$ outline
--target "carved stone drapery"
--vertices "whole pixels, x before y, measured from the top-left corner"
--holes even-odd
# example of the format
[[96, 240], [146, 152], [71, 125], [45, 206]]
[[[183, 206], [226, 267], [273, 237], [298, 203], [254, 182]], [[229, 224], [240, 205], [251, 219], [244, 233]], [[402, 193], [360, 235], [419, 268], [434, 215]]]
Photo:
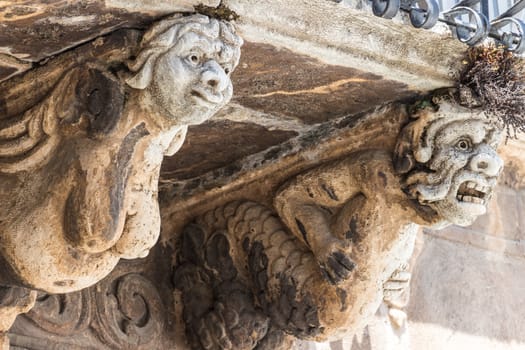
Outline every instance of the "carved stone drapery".
[[229, 77], [238, 62], [242, 41], [229, 23], [199, 15], [176, 15], [156, 23], [142, 37], [139, 45], [137, 31], [125, 31], [123, 46], [109, 47], [101, 53], [101, 49], [111, 37], [99, 39], [63, 57], [34, 72], [14, 83], [9, 82], [2, 94], [2, 118], [0, 122], [0, 195], [3, 199], [0, 217], [2, 271], [0, 285], [29, 287], [52, 293], [71, 292], [92, 285], [108, 274], [121, 258], [131, 259], [145, 256], [156, 241], [160, 231], [160, 219], [157, 198], [157, 185], [162, 157], [176, 152], [182, 146], [188, 125], [202, 123], [228, 102], [232, 95], [232, 85]]
[[[409, 282], [399, 270], [410, 256], [418, 225], [440, 227], [452, 223], [467, 225], [484, 212], [503, 163], [495, 151], [500, 139], [500, 130], [479, 110], [464, 108], [449, 100], [439, 100], [439, 108], [414, 108], [410, 121], [400, 132], [395, 151], [380, 149], [350, 149], [344, 157], [316, 167], [296, 176], [280, 187], [274, 198], [274, 210], [256, 202], [239, 200], [218, 207], [198, 217], [183, 230], [174, 277], [175, 287], [182, 292], [183, 314], [188, 340], [192, 348], [221, 349], [287, 349], [293, 337], [318, 341], [337, 338], [360, 329], [374, 313], [382, 300], [391, 301], [392, 284]], [[406, 108], [391, 108], [390, 113], [405, 113]]]

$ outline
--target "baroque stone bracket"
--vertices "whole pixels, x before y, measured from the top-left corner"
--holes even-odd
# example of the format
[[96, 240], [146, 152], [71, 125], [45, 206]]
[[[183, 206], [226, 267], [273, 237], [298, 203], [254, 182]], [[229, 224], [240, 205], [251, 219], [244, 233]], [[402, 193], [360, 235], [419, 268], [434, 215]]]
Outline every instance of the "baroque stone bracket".
[[[324, 162], [314, 161], [307, 169], [279, 178], [274, 185], [267, 180], [249, 184], [233, 198], [224, 195], [223, 204], [193, 211], [193, 220], [178, 232], [171, 232], [176, 244], [157, 245], [145, 260], [122, 263], [107, 277], [96, 285], [82, 291], [63, 295], [39, 294], [34, 308], [15, 323], [11, 336], [14, 345], [32, 348], [43, 342], [49, 347], [64, 344], [118, 349], [128, 347], [143, 349], [166, 347], [201, 349], [289, 349], [296, 338], [321, 341], [339, 338], [357, 331], [368, 323], [382, 301], [389, 309], [393, 322], [403, 323], [401, 295], [409, 282], [406, 261], [410, 256], [418, 226], [440, 227], [451, 223], [468, 224], [484, 211], [502, 163], [495, 151], [500, 133], [480, 111], [465, 108], [443, 99], [438, 110], [431, 107], [409, 112], [406, 105], [391, 104], [361, 118], [358, 123], [338, 125], [351, 133], [376, 123], [378, 116], [387, 117], [391, 124], [382, 124], [371, 133], [383, 141], [373, 146], [361, 143], [347, 145], [342, 155]], [[164, 220], [180, 221], [175, 212], [173, 217], [164, 216]], [[258, 186], [268, 189], [264, 197]]]
[[484, 212], [503, 164], [496, 152], [501, 132], [481, 111], [460, 106], [450, 98], [444, 97], [437, 106], [415, 109], [400, 105], [388, 106], [381, 112], [390, 119], [407, 120], [401, 126], [394, 149], [350, 148], [343, 157], [309, 169], [289, 179], [274, 192], [272, 208], [262, 203], [240, 199], [217, 207], [200, 215], [182, 230], [174, 276], [174, 285], [182, 294], [183, 315], [188, 341], [192, 349], [288, 349], [295, 338], [320, 341], [337, 339], [363, 329], [383, 301], [392, 308], [400, 307], [396, 297], [409, 282], [405, 264], [411, 255], [418, 226], [442, 227], [451, 224], [468, 225]]
[[[146, 256], [158, 238], [160, 229], [157, 185], [162, 157], [177, 152], [185, 138], [187, 126], [204, 122], [228, 102], [232, 96], [231, 74], [238, 63], [242, 41], [230, 23], [200, 15], [185, 15], [177, 14], [156, 23], [147, 31], [121, 30], [66, 53], [21, 77], [16, 77], [2, 85], [0, 100], [0, 195], [2, 199], [0, 219], [2, 270], [0, 274], [0, 285], [12, 293], [30, 288], [52, 293], [73, 292], [94, 284], [110, 273], [120, 259], [132, 259]], [[7, 298], [1, 308], [1, 319], [9, 320], [10, 309], [24, 311], [28, 308], [19, 305], [24, 298]], [[125, 280], [123, 291], [138, 280]]]
[[[162, 157], [179, 151], [189, 126], [206, 121], [230, 100], [232, 93], [231, 74], [238, 63], [242, 41], [229, 23], [199, 15], [175, 15], [154, 24], [148, 31], [121, 30], [63, 54], [46, 65], [3, 83], [0, 95], [0, 197], [0, 228], [2, 235], [0, 246], [0, 317], [4, 348], [7, 344], [5, 333], [18, 313], [29, 312], [14, 325], [12, 336], [17, 345], [31, 347], [40, 336], [50, 348], [58, 335], [69, 345], [146, 349], [175, 342], [172, 327], [181, 315], [189, 345], [195, 349], [288, 349], [296, 338], [316, 341], [336, 339], [362, 328], [382, 301], [393, 308], [399, 306], [395, 295], [409, 282], [405, 268], [419, 226], [442, 227], [451, 223], [467, 225], [484, 212], [503, 163], [496, 153], [500, 132], [479, 109], [461, 107], [450, 96], [415, 106], [389, 104], [372, 113], [339, 120], [333, 125], [347, 131], [347, 137], [311, 151], [330, 128], [323, 125], [265, 154], [259, 168], [233, 184], [201, 194], [181, 185], [184, 192], [175, 197], [176, 187], [167, 192], [167, 199], [180, 199], [164, 212], [165, 231], [175, 244], [156, 247], [143, 265], [118, 261], [146, 257], [160, 235], [160, 217], [157, 186]], [[38, 336], [30, 340], [18, 331], [30, 328]], [[386, 122], [369, 129], [372, 119]], [[271, 162], [284, 155], [281, 166]], [[244, 23], [247, 33], [252, 24]]]

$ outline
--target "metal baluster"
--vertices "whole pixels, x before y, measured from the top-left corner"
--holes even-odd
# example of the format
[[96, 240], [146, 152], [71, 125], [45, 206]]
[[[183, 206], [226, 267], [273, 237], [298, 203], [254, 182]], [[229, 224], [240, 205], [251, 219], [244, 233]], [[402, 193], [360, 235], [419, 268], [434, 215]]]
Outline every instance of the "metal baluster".
[[[525, 0], [520, 0], [514, 4], [514, 5], [491, 21], [491, 27], [490, 36], [495, 39], [499, 43], [506, 47], [510, 51], [521, 53], [525, 52], [525, 42], [524, 38], [525, 34], [525, 23], [519, 19], [513, 17], [525, 9]], [[511, 29], [504, 29], [509, 28]]]
[[398, 12], [400, 8], [400, 0], [372, 0], [372, 8], [374, 15], [384, 18], [388, 19], [392, 19]]
[[[484, 41], [487, 37], [491, 37], [511, 51], [521, 53], [525, 52], [525, 22], [513, 17], [525, 9], [525, 0], [519, 0], [506, 11], [489, 22], [490, 7], [489, 9], [490, 0], [461, 0], [449, 10], [443, 12], [443, 17], [439, 18], [440, 7], [437, 0], [372, 0], [373, 13], [377, 16], [389, 19], [395, 17], [400, 10], [408, 13], [411, 23], [414, 27], [428, 29], [433, 27], [438, 20], [449, 26], [456, 37], [461, 41], [469, 45], [475, 45]], [[492, 9], [497, 12], [497, 6]], [[442, 5], [443, 0], [439, 0]]]
[[408, 13], [411, 22], [414, 27], [428, 29], [433, 27], [437, 21], [439, 14], [439, 6], [436, 0], [372, 0], [372, 8], [375, 15], [383, 18], [390, 19], [394, 17], [398, 13], [400, 9]]

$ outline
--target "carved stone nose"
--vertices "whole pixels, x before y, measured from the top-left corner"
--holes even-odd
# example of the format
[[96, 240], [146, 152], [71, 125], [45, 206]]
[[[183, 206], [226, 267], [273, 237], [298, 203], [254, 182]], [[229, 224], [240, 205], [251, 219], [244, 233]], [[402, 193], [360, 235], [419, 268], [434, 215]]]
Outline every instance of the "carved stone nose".
[[496, 152], [490, 146], [484, 145], [479, 148], [479, 153], [472, 157], [470, 161], [470, 167], [472, 171], [483, 173], [488, 176], [492, 177], [498, 175], [503, 166], [503, 161]]
[[204, 70], [201, 77], [201, 81], [203, 85], [210, 89], [214, 92], [218, 93], [223, 91], [228, 87], [229, 79], [222, 68], [217, 62], [211, 60], [206, 62], [204, 66]]

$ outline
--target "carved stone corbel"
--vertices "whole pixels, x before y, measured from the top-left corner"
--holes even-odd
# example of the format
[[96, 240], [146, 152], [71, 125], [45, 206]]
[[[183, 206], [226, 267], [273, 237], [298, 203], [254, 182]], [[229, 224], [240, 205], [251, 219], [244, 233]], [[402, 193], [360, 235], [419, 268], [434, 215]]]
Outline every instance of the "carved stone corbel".
[[[418, 103], [405, 118], [408, 122], [399, 132], [396, 149], [350, 149], [344, 157], [313, 168], [296, 176], [280, 187], [274, 197], [273, 209], [256, 202], [239, 200], [225, 204], [198, 217], [182, 231], [174, 277], [175, 287], [182, 292], [183, 314], [188, 341], [192, 349], [288, 349], [295, 338], [318, 341], [335, 340], [363, 328], [374, 314], [382, 301], [393, 302], [393, 284], [408, 284], [408, 277], [399, 271], [412, 253], [415, 236], [419, 226], [442, 227], [449, 224], [467, 225], [486, 211], [486, 206], [503, 164], [496, 151], [501, 135], [500, 127], [480, 109], [462, 107], [452, 98], [444, 97], [431, 103]], [[407, 114], [407, 106], [392, 106], [388, 112]]]
[[2, 95], [12, 97], [11, 101], [1, 100], [2, 116], [0, 122], [0, 230], [2, 237], [0, 256], [3, 265], [0, 275], [0, 286], [35, 288], [51, 293], [73, 292], [92, 285], [107, 275], [121, 258], [130, 259], [144, 257], [157, 240], [160, 230], [157, 185], [162, 157], [177, 152], [185, 138], [187, 126], [204, 122], [228, 102], [232, 96], [231, 73], [239, 62], [241, 40], [230, 23], [200, 15], [175, 15], [153, 25], [143, 36], [140, 45], [114, 49], [122, 51], [117, 59], [111, 59], [113, 52], [98, 56], [93, 53], [104, 41], [103, 37], [87, 45], [93, 50], [78, 55], [68, 53], [70, 59], [49, 63], [41, 77], [30, 71], [30, 78], [4, 91]]

